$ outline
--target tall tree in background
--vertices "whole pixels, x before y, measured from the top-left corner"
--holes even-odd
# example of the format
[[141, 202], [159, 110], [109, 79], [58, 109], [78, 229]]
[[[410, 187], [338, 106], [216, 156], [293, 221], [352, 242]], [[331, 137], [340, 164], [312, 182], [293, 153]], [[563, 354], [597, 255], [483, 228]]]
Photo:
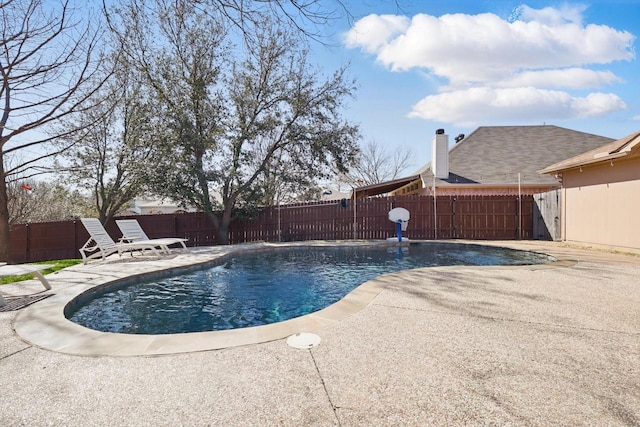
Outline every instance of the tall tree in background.
[[274, 194], [264, 194], [271, 186], [266, 184], [275, 183], [286, 184], [285, 188], [295, 194], [307, 191], [311, 183], [329, 175], [332, 167], [345, 172], [355, 161], [359, 135], [358, 128], [341, 117], [345, 101], [353, 94], [353, 82], [347, 79], [345, 69], [340, 69], [330, 76], [324, 76], [308, 62], [306, 50], [297, 37], [265, 20], [263, 29], [258, 32], [256, 44], [246, 57], [233, 65], [225, 83], [228, 91], [226, 109], [225, 134], [221, 140], [221, 151], [216, 157], [220, 179], [218, 186], [222, 201], [222, 212], [218, 221], [219, 241], [224, 243], [234, 208], [251, 206], [257, 202], [266, 205], [265, 200], [272, 201]]
[[[103, 225], [144, 190], [144, 170], [155, 147], [153, 138], [154, 130], [158, 125], [156, 115], [152, 113], [151, 101], [141, 82], [143, 78], [121, 61], [116, 67], [112, 79], [93, 95], [92, 100], [98, 107], [80, 113], [69, 120], [65, 120], [63, 126], [69, 135], [59, 138], [58, 144], [70, 147], [61, 154], [64, 163], [59, 169], [60, 173], [69, 177], [69, 181], [79, 188], [84, 188], [91, 194], [96, 211]], [[115, 61], [119, 61], [120, 57], [111, 57]]]
[[340, 117], [345, 100], [352, 94], [353, 84], [347, 80], [343, 68], [326, 79], [308, 63], [307, 54], [298, 37], [280, 29], [265, 16], [244, 55], [234, 54], [227, 42], [226, 31], [215, 18], [192, 10], [190, 1], [170, 1], [156, 0], [153, 7], [133, 1], [119, 11], [119, 22], [111, 21], [121, 37], [130, 63], [143, 73], [158, 100], [155, 113], [162, 117], [163, 133], [157, 140], [163, 151], [153, 164], [148, 182], [153, 183], [158, 195], [179, 196], [180, 201], [199, 207], [209, 215], [215, 225], [219, 243], [228, 243], [228, 226], [239, 209], [250, 208], [270, 198], [266, 184], [276, 176], [281, 180], [302, 184], [327, 173], [332, 165], [344, 171], [353, 163], [357, 152], [358, 129]]
[[28, 178], [42, 172], [41, 167], [44, 161], [59, 152], [49, 143], [61, 135], [48, 132], [51, 126], [63, 118], [91, 107], [87, 102], [93, 91], [100, 87], [107, 73], [96, 79], [98, 71], [101, 67], [101, 53], [99, 49], [99, 30], [92, 28], [86, 6], [82, 13], [73, 10], [69, 0], [61, 2], [36, 0], [0, 0], [0, 30], [2, 37], [0, 48], [0, 75], [2, 79], [0, 96], [0, 261], [10, 261], [9, 220], [7, 185], [14, 177]]
[[146, 180], [156, 195], [171, 198], [179, 203], [192, 205], [210, 213], [215, 209], [209, 190], [209, 182], [215, 179], [207, 165], [218, 148], [218, 138], [222, 133], [222, 95], [219, 88], [222, 77], [220, 64], [228, 60], [229, 52], [224, 48], [225, 30], [211, 15], [196, 12], [191, 1], [156, 0], [152, 2], [132, 0], [121, 5], [110, 18], [110, 25], [119, 41], [129, 65], [141, 75], [145, 86], [155, 101], [154, 113], [158, 120], [155, 142], [157, 152], [152, 167], [146, 170], [147, 176]]

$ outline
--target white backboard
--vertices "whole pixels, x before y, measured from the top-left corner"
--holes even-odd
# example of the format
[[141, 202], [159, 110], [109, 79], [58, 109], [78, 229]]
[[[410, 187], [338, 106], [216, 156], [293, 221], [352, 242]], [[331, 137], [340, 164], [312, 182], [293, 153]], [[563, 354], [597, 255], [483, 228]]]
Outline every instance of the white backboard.
[[409, 221], [410, 217], [410, 214], [408, 210], [404, 208], [399, 207], [391, 210], [388, 214], [389, 220], [395, 223], [396, 222], [400, 221], [405, 222]]

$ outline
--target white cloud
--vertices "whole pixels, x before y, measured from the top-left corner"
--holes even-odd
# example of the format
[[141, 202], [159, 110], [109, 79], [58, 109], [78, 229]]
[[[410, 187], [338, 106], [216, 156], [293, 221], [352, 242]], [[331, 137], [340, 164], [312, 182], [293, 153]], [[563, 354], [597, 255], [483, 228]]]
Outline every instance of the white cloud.
[[538, 71], [526, 71], [521, 73], [517, 73], [510, 77], [495, 83], [495, 87], [524, 87], [531, 86], [541, 88], [564, 88], [573, 89], [596, 88], [615, 83], [621, 83], [623, 80], [610, 71], [597, 71], [581, 68], [569, 68], [567, 69], [546, 70]]
[[616, 94], [594, 93], [584, 97], [575, 97], [565, 92], [528, 87], [514, 88], [498, 88], [478, 87], [465, 90], [452, 91], [425, 97], [415, 105], [409, 116], [453, 124], [457, 126], [466, 127], [476, 126], [489, 122], [493, 123], [499, 120], [506, 123], [519, 122], [540, 122], [579, 117], [584, 118], [601, 116], [611, 112], [626, 109], [627, 105]]
[[371, 15], [356, 23], [355, 27], [347, 33], [346, 39], [349, 47], [359, 47], [370, 53], [376, 54], [377, 60], [395, 72], [417, 68], [427, 68], [440, 77], [447, 77], [452, 83], [489, 82], [504, 78], [519, 70], [544, 69], [552, 67], [571, 67], [589, 64], [605, 64], [619, 60], [630, 60], [634, 58], [633, 46], [634, 36], [626, 31], [618, 31], [607, 26], [595, 25], [582, 26], [573, 22], [550, 25], [537, 21], [519, 21], [509, 22], [493, 14], [486, 13], [477, 15], [454, 14], [438, 17], [422, 14], [414, 16], [410, 22], [385, 16]]
[[590, 89], [623, 82], [611, 71], [593, 71], [587, 66], [607, 64], [617, 61], [629, 61], [635, 58], [633, 34], [603, 25], [583, 25], [582, 15], [587, 6], [567, 5], [557, 8], [534, 9], [521, 4], [507, 20], [491, 13], [474, 15], [462, 14], [449, 14], [437, 17], [421, 13], [410, 19], [392, 15], [370, 15], [358, 21], [345, 36], [346, 45], [372, 54], [391, 71], [417, 70], [449, 82], [439, 88], [440, 94], [427, 96], [414, 106], [411, 116], [467, 126], [497, 119], [527, 121], [538, 118], [547, 120], [582, 117], [592, 117], [627, 108], [621, 98], [614, 94], [598, 93], [573, 95], [568, 91]]
[[359, 20], [345, 36], [345, 43], [348, 48], [361, 48], [369, 53], [374, 53], [396, 36], [403, 33], [410, 24], [410, 20], [406, 17], [393, 15], [369, 15]]
[[588, 7], [584, 5], [571, 5], [565, 4], [558, 9], [550, 7], [542, 8], [544, 9], [534, 9], [526, 5], [521, 5], [516, 8], [510, 18], [510, 21], [520, 20], [525, 21], [535, 21], [553, 26], [565, 23], [573, 23], [581, 25], [582, 23], [582, 14]]
[[573, 101], [572, 107], [575, 112], [577, 117], [584, 118], [603, 116], [611, 112], [628, 109], [628, 107], [621, 98], [614, 94], [610, 93], [592, 93], [583, 98], [574, 98]]

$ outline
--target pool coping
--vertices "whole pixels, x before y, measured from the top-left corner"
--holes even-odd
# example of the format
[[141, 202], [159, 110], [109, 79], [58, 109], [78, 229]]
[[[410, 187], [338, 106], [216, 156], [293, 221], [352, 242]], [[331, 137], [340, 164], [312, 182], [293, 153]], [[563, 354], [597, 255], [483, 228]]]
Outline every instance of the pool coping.
[[[154, 356], [215, 350], [279, 340], [301, 332], [312, 332], [335, 324], [363, 310], [388, 286], [401, 279], [405, 271], [388, 273], [365, 282], [346, 295], [343, 299], [321, 310], [304, 316], [272, 324], [229, 330], [160, 335], [142, 335], [101, 332], [84, 327], [72, 322], [65, 317], [64, 310], [68, 303], [87, 291], [138, 274], [152, 274], [164, 270], [202, 264], [233, 253], [282, 247], [329, 246], [341, 245], [360, 246], [380, 245], [397, 246], [398, 242], [369, 241], [343, 242], [315, 241], [309, 242], [252, 244], [220, 247], [196, 248], [175, 251], [169, 256], [133, 260], [113, 258], [117, 262], [97, 262], [69, 268], [50, 278], [54, 295], [20, 311], [13, 320], [13, 329], [23, 340], [37, 347], [60, 353], [83, 356]], [[435, 268], [536, 269], [565, 267], [575, 264], [576, 260], [557, 258], [548, 264], [513, 266], [475, 266], [429, 267], [418, 269], [428, 271]], [[483, 245], [477, 242], [454, 241], [455, 243]], [[422, 242], [413, 240], [402, 244]]]

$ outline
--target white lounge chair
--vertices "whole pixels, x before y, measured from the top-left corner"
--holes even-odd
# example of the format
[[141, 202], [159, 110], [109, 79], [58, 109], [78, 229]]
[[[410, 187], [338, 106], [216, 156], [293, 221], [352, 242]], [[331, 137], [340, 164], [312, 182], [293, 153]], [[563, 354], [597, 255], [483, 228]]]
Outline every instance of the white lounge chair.
[[159, 248], [164, 252], [165, 250], [158, 244], [150, 241], [122, 242], [116, 243], [110, 236], [97, 218], [81, 218], [82, 223], [91, 237], [79, 250], [85, 265], [91, 259], [100, 257], [104, 260], [107, 256], [117, 252], [120, 257], [123, 252], [138, 250], [151, 250], [155, 255], [160, 256]]
[[139, 242], [144, 241], [149, 242], [153, 242], [165, 252], [170, 253], [168, 246], [175, 244], [181, 244], [184, 249], [186, 249], [186, 243], [189, 239], [179, 238], [162, 238], [150, 239], [144, 231], [136, 219], [128, 219], [126, 220], [116, 220], [116, 223], [123, 235], [121, 240], [125, 242]]
[[[50, 290], [51, 286], [47, 279], [42, 274], [40, 271], [53, 267], [53, 265], [45, 264], [28, 264], [6, 265], [6, 263], [0, 263], [0, 277], [21, 275], [28, 274], [34, 274], [38, 278], [45, 288], [46, 290]], [[0, 307], [6, 306], [6, 301], [0, 294]]]

